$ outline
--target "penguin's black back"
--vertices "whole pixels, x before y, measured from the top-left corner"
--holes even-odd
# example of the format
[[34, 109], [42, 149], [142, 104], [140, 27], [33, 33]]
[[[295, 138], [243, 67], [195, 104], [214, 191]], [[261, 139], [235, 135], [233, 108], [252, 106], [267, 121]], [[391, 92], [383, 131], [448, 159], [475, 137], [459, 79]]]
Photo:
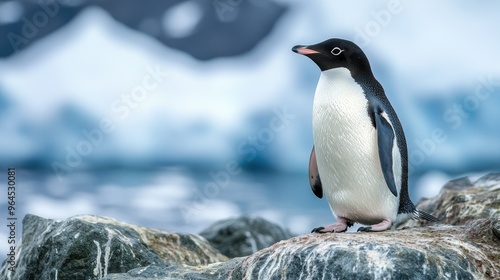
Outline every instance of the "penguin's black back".
[[358, 71], [352, 72], [353, 79], [359, 83], [366, 97], [369, 101], [369, 105], [367, 112], [371, 120], [374, 127], [376, 127], [373, 112], [374, 112], [373, 107], [378, 105], [381, 108], [388, 114], [395, 132], [396, 138], [396, 143], [401, 156], [401, 190], [400, 190], [398, 214], [405, 213], [413, 213], [416, 209], [409, 196], [408, 187], [408, 156], [406, 139], [402, 125], [394, 109], [385, 94], [383, 87], [375, 78], [369, 66], [365, 69], [358, 69]]

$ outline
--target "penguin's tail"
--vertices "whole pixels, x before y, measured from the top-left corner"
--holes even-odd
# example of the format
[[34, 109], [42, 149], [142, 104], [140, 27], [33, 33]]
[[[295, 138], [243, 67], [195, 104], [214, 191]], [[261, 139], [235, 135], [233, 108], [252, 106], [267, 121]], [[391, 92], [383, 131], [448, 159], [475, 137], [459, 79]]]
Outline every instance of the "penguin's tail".
[[416, 208], [413, 212], [414, 217], [418, 219], [425, 220], [432, 222], [439, 222], [440, 220], [432, 215], [417, 209]]

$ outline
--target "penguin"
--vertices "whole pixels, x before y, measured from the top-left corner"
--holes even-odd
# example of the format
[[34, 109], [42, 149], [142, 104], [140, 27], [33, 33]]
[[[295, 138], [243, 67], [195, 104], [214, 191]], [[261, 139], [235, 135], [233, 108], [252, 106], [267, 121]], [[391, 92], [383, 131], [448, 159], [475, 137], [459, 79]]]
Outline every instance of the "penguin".
[[410, 199], [408, 191], [408, 160], [406, 139], [402, 126], [381, 85], [373, 75], [368, 59], [362, 50], [353, 42], [343, 39], [333, 38], [314, 45], [297, 45], [291, 49], [295, 52], [308, 57], [322, 70], [314, 95], [312, 124], [314, 142], [309, 161], [309, 179], [313, 193], [319, 198], [325, 196], [336, 219], [334, 224], [313, 229], [311, 233], [344, 232], [356, 222], [366, 226], [359, 227], [358, 231], [367, 232], [388, 230], [411, 218], [422, 219], [434, 222], [439, 221], [433, 216], [417, 209]]

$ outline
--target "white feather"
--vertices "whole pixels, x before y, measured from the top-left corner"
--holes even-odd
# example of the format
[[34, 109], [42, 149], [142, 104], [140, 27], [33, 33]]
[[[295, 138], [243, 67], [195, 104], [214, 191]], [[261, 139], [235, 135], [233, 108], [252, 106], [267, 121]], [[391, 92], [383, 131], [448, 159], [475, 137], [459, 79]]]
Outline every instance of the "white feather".
[[[367, 112], [368, 101], [363, 93], [361, 86], [354, 81], [348, 69], [344, 68], [336, 68], [322, 72], [315, 93], [313, 111], [313, 132], [318, 168], [322, 183], [324, 193], [334, 214], [367, 225], [372, 225], [380, 222], [384, 219], [396, 220], [399, 198], [394, 196], [390, 191], [383, 176], [378, 152], [377, 133]], [[396, 176], [396, 184], [399, 192], [401, 184], [401, 161], [397, 145], [394, 145], [393, 153], [394, 161], [393, 169]]]

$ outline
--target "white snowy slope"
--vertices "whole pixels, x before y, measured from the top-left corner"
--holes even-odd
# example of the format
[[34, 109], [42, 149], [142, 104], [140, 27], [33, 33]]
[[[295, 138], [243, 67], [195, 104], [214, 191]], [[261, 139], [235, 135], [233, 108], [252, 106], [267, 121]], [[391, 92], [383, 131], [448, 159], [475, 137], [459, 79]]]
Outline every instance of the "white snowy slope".
[[[500, 130], [496, 121], [500, 70], [494, 62], [500, 59], [496, 29], [500, 20], [495, 13], [500, 3], [481, 5], [443, 1], [438, 3], [388, 1], [384, 3], [338, 2], [325, 1], [310, 3], [292, 1], [290, 9], [271, 34], [253, 51], [241, 57], [199, 62], [181, 52], [169, 49], [147, 36], [123, 27], [102, 10], [91, 8], [83, 12], [71, 23], [18, 55], [0, 61], [0, 98], [5, 104], [0, 121], [0, 154], [4, 160], [14, 164], [37, 160], [48, 166], [55, 162], [68, 165], [67, 156], [79, 148], [85, 152], [80, 161], [73, 162], [72, 170], [102, 164], [145, 165], [157, 163], [191, 162], [224, 165], [230, 158], [249, 164], [259, 160], [282, 171], [303, 171], [312, 142], [310, 130], [312, 99], [318, 71], [307, 59], [295, 55], [289, 50], [293, 45], [314, 43], [330, 37], [341, 37], [353, 40], [363, 47], [370, 59], [375, 73], [401, 118], [407, 135], [412, 166], [418, 172], [439, 168], [449, 172], [498, 166]], [[114, 128], [87, 151], [81, 142], [87, 139], [82, 129], [90, 133], [103, 122]], [[283, 130], [269, 134], [269, 125], [278, 112], [289, 114]], [[181, 36], [189, 32], [197, 20], [180, 25], [178, 30], [167, 19], [168, 30]], [[155, 84], [134, 101], [133, 93], [153, 74]], [[495, 93], [479, 100], [473, 93], [485, 81]], [[455, 105], [470, 109], [463, 116], [451, 111]], [[265, 140], [252, 147], [250, 138], [260, 136]], [[440, 130], [443, 141], [437, 142], [432, 137], [436, 129]]]

